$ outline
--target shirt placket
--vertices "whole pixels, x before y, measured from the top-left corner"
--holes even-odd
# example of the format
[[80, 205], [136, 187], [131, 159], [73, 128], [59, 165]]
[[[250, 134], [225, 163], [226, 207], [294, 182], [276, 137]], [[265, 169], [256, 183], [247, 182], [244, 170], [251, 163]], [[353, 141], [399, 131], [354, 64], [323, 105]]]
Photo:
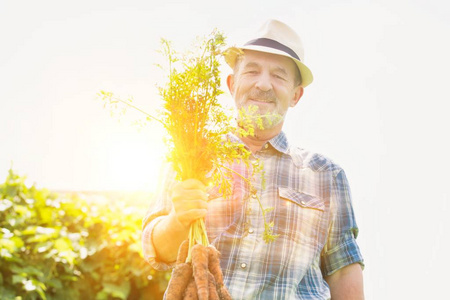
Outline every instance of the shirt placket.
[[[262, 219], [262, 214], [259, 202], [262, 193], [261, 178], [261, 174], [255, 174], [251, 179], [251, 184], [247, 196], [244, 200], [244, 209], [245, 217], [244, 232], [241, 244], [242, 249], [238, 264], [239, 264], [239, 271], [242, 275], [242, 277], [247, 278], [251, 274], [254, 276], [261, 273], [261, 267], [254, 258], [258, 258], [258, 254], [254, 252], [258, 247], [259, 244], [264, 243], [262, 239], [262, 235], [264, 228], [264, 223]], [[251, 159], [258, 164], [257, 158], [260, 156], [256, 155]], [[251, 281], [247, 280], [247, 284]], [[244, 297], [250, 296], [249, 294]]]

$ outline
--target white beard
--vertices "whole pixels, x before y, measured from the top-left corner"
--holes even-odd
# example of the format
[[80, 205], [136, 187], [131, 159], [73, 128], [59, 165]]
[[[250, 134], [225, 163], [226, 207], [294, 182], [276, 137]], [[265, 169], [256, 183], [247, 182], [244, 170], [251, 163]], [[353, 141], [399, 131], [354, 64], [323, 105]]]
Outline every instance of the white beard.
[[261, 113], [259, 107], [255, 105], [250, 105], [239, 109], [237, 119], [239, 126], [247, 130], [251, 129], [251, 128], [260, 130], [264, 130], [271, 129], [283, 122], [286, 114], [282, 115], [276, 111], [270, 112]]

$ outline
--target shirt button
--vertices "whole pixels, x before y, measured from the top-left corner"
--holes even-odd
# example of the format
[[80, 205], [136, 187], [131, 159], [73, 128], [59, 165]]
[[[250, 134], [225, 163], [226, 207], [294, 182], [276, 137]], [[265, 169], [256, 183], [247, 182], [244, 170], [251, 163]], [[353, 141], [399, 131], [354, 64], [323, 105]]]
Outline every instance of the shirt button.
[[244, 269], [247, 267], [247, 264], [245, 263], [241, 263], [240, 266], [243, 270]]
[[306, 204], [305, 201], [301, 201], [301, 204], [304, 205]]
[[264, 148], [267, 149], [268, 149], [269, 145], [270, 144], [265, 144]]
[[256, 194], [252, 194], [251, 196], [254, 200], [255, 198], [256, 200], [257, 196]]
[[248, 231], [250, 233], [254, 233], [254, 231], [251, 227]]

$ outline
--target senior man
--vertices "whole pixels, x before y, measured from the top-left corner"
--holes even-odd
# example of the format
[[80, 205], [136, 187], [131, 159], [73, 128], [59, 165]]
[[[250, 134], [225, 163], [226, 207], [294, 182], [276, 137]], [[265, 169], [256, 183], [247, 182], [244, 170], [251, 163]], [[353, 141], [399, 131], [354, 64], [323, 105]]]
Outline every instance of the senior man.
[[[349, 186], [344, 171], [336, 164], [324, 156], [290, 145], [282, 129], [288, 109], [297, 105], [305, 89], [313, 80], [312, 73], [303, 61], [303, 47], [299, 36], [284, 23], [269, 19], [254, 38], [241, 47], [231, 47], [225, 53], [225, 60], [234, 71], [227, 79], [227, 84], [237, 108], [257, 107], [256, 114], [264, 119], [264, 129], [256, 128], [254, 136], [232, 136], [236, 141], [244, 143], [252, 153], [252, 159], [258, 159], [263, 163], [265, 184], [258, 175], [253, 180], [251, 189], [238, 175], [233, 182], [233, 193], [231, 197], [223, 198], [212, 190], [207, 192], [205, 186], [197, 180], [175, 181], [174, 174], [170, 172], [155, 205], [151, 207], [144, 221], [143, 243], [145, 259], [156, 269], [164, 270], [173, 266], [180, 243], [187, 238], [191, 222], [199, 218], [205, 218], [209, 240], [221, 253], [221, 265], [226, 286], [234, 299], [364, 299], [362, 273], [363, 259], [356, 241], [358, 231], [352, 206]], [[261, 234], [265, 227], [257, 196], [264, 207], [273, 207], [268, 217], [274, 221], [273, 232], [278, 235], [274, 241], [268, 244], [263, 241]]]

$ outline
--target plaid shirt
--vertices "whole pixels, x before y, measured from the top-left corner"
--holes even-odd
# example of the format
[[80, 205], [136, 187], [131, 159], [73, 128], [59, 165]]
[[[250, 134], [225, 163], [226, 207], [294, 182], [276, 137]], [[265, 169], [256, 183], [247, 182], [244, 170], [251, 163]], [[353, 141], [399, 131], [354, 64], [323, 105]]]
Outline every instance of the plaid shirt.
[[[233, 181], [233, 192], [231, 197], [222, 197], [214, 187], [210, 192], [206, 224], [209, 240], [221, 253], [221, 262], [225, 283], [234, 299], [330, 299], [329, 288], [323, 277], [331, 274], [343, 267], [356, 262], [363, 265], [363, 260], [356, 241], [358, 231], [353, 212], [349, 187], [344, 171], [337, 165], [323, 156], [290, 146], [284, 133], [280, 133], [266, 144], [261, 151], [254, 154], [254, 159], [258, 158], [263, 164], [265, 185], [259, 176], [255, 176], [252, 181], [252, 188], [242, 179], [236, 175]], [[171, 202], [166, 195], [175, 181], [173, 171], [158, 194], [156, 203], [151, 207], [144, 221], [143, 246], [145, 259], [156, 269], [164, 270], [174, 266], [158, 261], [154, 248], [151, 242], [151, 233], [155, 224], [171, 210]], [[273, 232], [279, 235], [274, 242], [267, 244], [262, 239], [264, 224], [258, 196], [264, 208], [272, 207], [272, 211], [266, 214], [267, 221], [274, 221]], [[249, 170], [242, 164], [233, 166], [234, 170], [245, 176], [249, 176]]]

